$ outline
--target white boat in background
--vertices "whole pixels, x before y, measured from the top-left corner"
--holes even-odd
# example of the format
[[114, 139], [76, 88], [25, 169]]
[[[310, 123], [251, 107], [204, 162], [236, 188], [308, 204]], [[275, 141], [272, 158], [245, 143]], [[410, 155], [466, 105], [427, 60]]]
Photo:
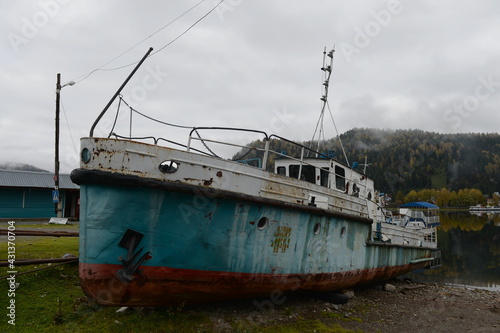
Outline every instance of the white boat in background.
[[471, 206], [469, 207], [469, 211], [474, 212], [500, 212], [500, 206], [485, 206], [478, 204], [479, 205]]
[[[395, 241], [399, 243], [408, 244], [419, 246], [437, 246], [437, 231], [436, 227], [440, 225], [439, 214], [439, 206], [425, 202], [411, 202], [400, 206], [398, 215], [388, 215], [386, 222], [388, 224], [383, 224], [384, 228], [382, 228], [381, 233], [385, 240]], [[406, 232], [403, 233], [396, 231], [400, 229], [388, 227], [391, 225], [405, 228]], [[414, 230], [416, 234], [412, 236], [410, 230]]]

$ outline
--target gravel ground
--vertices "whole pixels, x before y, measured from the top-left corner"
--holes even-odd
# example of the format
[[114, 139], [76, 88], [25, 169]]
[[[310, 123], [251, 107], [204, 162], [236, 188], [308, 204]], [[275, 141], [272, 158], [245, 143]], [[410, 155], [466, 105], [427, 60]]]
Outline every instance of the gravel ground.
[[362, 321], [353, 325], [345, 325], [346, 328], [361, 329], [367, 332], [456, 332], [500, 332], [500, 292], [444, 286], [419, 285], [411, 283], [399, 282], [401, 283], [393, 283], [395, 290], [391, 292], [373, 289], [359, 290], [351, 301], [346, 305], [339, 307], [339, 311], [351, 316], [360, 317]]
[[[235, 330], [235, 323], [241, 322], [244, 328], [245, 322], [260, 327], [271, 326], [275, 324], [293, 323], [302, 320], [319, 321], [327, 327], [340, 326], [351, 331], [394, 333], [413, 332], [500, 332], [500, 292], [447, 286], [417, 284], [410, 281], [392, 280], [389, 286], [383, 285], [359, 288], [349, 291], [355, 295], [347, 304], [338, 305], [327, 302], [323, 299], [309, 295], [288, 295], [277, 298], [280, 304], [273, 304], [268, 300], [242, 301], [200, 306], [187, 311], [205, 311], [217, 326], [217, 332], [245, 332], [245, 328]], [[322, 331], [311, 328], [308, 332]], [[254, 327], [248, 331], [257, 332]]]

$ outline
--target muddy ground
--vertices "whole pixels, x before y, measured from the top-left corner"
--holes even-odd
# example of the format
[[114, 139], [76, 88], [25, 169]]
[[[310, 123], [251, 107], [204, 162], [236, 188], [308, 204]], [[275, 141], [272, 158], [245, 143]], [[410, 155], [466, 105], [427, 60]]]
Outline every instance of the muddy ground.
[[[275, 303], [268, 299], [233, 302], [214, 305], [206, 305], [184, 310], [191, 311], [202, 311], [207, 312], [213, 322], [217, 323], [217, 332], [234, 332], [235, 322], [250, 322], [261, 327], [271, 326], [275, 324], [293, 323], [302, 320], [319, 321], [327, 327], [339, 327], [358, 332], [427, 332], [500, 332], [500, 292], [447, 286], [424, 285], [402, 280], [392, 280], [388, 282], [395, 288], [388, 287], [389, 291], [381, 285], [358, 288], [354, 289], [354, 297], [347, 304], [337, 305], [327, 302], [319, 297], [308, 295], [283, 295], [274, 298]], [[315, 332], [315, 328], [311, 327], [310, 332]], [[245, 330], [236, 330], [241, 333]], [[323, 332], [320, 328], [317, 332]]]

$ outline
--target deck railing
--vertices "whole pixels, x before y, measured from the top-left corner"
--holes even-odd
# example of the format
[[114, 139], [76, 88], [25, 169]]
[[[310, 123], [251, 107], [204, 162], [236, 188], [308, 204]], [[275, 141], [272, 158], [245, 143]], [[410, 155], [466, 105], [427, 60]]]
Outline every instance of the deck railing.
[[[327, 159], [331, 159], [331, 157], [325, 154], [312, 149], [303, 145], [274, 134], [269, 135], [264, 131], [248, 129], [223, 127], [197, 127], [192, 129], [189, 135], [186, 149], [188, 152], [193, 150], [193, 141], [197, 141], [201, 143], [208, 152], [196, 149], [197, 152], [202, 152], [205, 154], [218, 157], [207, 144], [207, 143], [223, 145], [260, 152], [263, 154], [262, 161], [259, 169], [266, 170], [269, 166], [270, 156], [289, 159], [299, 163], [298, 179], [300, 179], [303, 166], [311, 166], [318, 169], [318, 166], [308, 162], [306, 158], [310, 155], [321, 158]], [[204, 138], [200, 135], [199, 130], [212, 130], [235, 131], [260, 134], [263, 138], [264, 147], [254, 147], [232, 143], [225, 141], [216, 140]], [[270, 148], [270, 143], [273, 138], [284, 141], [296, 147], [300, 152], [300, 157], [296, 157], [288, 155], [286, 153], [275, 151]], [[348, 176], [344, 176], [337, 174], [329, 168], [328, 173], [333, 177], [340, 178], [347, 182], [352, 180]], [[366, 190], [366, 186], [364, 183], [356, 184]], [[344, 164], [341, 164], [347, 169], [353, 170], [352, 168]], [[336, 163], [340, 163], [338, 160]]]

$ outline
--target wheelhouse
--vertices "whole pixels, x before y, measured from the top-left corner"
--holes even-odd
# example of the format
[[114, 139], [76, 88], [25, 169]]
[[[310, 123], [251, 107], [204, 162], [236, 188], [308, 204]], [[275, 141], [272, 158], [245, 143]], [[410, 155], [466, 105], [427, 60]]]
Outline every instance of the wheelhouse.
[[374, 188], [373, 181], [369, 179], [362, 173], [335, 160], [320, 158], [305, 158], [301, 160], [281, 158], [275, 160], [275, 173], [284, 176], [302, 180], [314, 184], [357, 197], [365, 198], [372, 201], [374, 193]]

